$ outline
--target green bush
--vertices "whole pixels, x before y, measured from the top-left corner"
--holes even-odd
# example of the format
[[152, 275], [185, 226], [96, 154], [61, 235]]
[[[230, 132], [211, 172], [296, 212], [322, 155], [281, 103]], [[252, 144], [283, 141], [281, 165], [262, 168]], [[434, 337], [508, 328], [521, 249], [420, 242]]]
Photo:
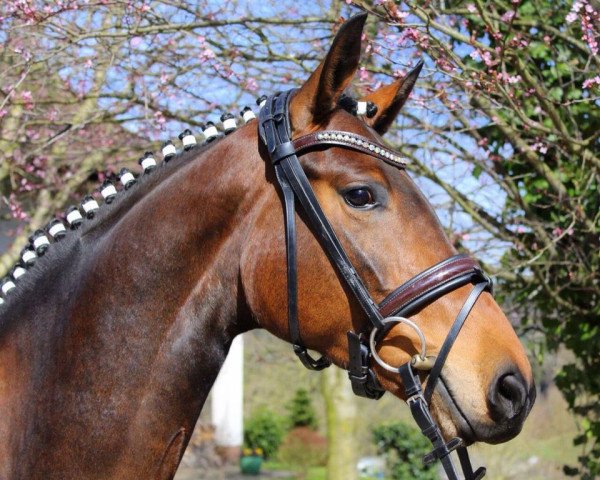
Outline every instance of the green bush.
[[297, 390], [293, 398], [286, 406], [289, 413], [290, 428], [303, 427], [308, 427], [316, 430], [318, 426], [316, 415], [311, 399], [307, 390], [302, 388]]
[[325, 466], [327, 461], [327, 439], [309, 427], [296, 427], [287, 434], [280, 447], [277, 456], [279, 461], [287, 467], [297, 472], [297, 478], [302, 479], [306, 478], [311, 467], [321, 466]]
[[262, 408], [257, 411], [245, 422], [244, 435], [244, 442], [247, 447], [253, 449], [262, 449], [265, 458], [270, 458], [276, 453], [283, 439], [285, 432], [285, 421], [267, 408]]
[[385, 454], [391, 480], [404, 480], [408, 479], [419, 480], [434, 480], [438, 479], [435, 465], [425, 467], [422, 462], [422, 457], [432, 449], [431, 444], [421, 433], [418, 429], [400, 422], [394, 422], [380, 425], [373, 428], [373, 438], [380, 454]]

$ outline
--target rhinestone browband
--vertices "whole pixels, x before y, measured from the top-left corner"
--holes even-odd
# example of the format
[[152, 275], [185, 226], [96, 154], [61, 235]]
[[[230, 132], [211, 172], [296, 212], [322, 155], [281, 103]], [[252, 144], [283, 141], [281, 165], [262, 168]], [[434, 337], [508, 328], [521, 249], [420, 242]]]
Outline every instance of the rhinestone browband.
[[398, 155], [397, 153], [378, 143], [356, 134], [342, 131], [327, 130], [313, 133], [299, 137], [292, 142], [297, 153], [321, 145], [334, 145], [348, 148], [362, 152], [378, 158], [388, 163], [397, 167], [404, 168], [408, 162], [407, 158]]

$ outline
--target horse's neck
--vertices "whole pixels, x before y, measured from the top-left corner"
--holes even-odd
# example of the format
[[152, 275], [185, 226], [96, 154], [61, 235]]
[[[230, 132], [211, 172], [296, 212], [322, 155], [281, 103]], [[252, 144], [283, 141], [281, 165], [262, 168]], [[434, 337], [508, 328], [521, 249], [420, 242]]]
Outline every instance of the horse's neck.
[[[168, 470], [176, 463], [235, 335], [250, 326], [243, 310], [244, 301], [238, 289], [239, 261], [249, 206], [250, 171], [240, 174], [244, 158], [222, 158], [226, 155], [236, 156], [235, 140], [225, 139], [158, 185], [106, 232], [80, 237], [83, 270], [70, 289], [72, 309], [62, 319], [60, 314], [48, 322], [60, 322], [61, 336], [45, 343], [52, 351], [42, 356], [46, 362], [29, 366], [24, 385], [19, 385], [21, 403], [26, 398], [26, 404], [0, 432], [0, 443], [11, 444], [11, 451], [0, 453], [0, 479], [4, 454], [24, 463], [21, 474], [33, 479], [35, 472], [61, 472], [63, 478], [76, 471], [84, 477], [125, 477], [131, 473], [149, 479], [159, 467]], [[9, 431], [19, 427], [23, 433], [18, 440]], [[259, 164], [251, 170], [260, 176]], [[45, 349], [42, 341], [34, 349]]]

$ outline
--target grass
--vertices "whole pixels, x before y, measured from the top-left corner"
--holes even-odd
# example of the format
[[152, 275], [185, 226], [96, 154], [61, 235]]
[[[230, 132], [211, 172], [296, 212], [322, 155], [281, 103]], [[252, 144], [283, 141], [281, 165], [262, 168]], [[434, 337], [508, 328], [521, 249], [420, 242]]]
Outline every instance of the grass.
[[[286, 480], [294, 480], [299, 478], [299, 472], [293, 472], [293, 469], [286, 465], [276, 461], [270, 461], [263, 463], [262, 469], [266, 471], [290, 471], [294, 473]], [[321, 466], [322, 467], [310, 467], [304, 480], [326, 480], [326, 468]]]

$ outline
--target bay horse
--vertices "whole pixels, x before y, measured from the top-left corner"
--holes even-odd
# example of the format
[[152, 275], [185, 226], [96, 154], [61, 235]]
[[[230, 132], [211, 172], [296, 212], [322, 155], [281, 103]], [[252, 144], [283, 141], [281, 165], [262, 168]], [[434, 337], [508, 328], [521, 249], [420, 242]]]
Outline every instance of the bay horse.
[[[426, 410], [415, 417], [419, 425], [431, 411], [430, 431], [441, 432], [432, 456], [445, 458], [455, 436], [463, 443], [507, 441], [519, 432], [535, 398], [531, 367], [515, 332], [490, 293], [489, 283], [470, 259], [456, 255], [429, 204], [403, 168], [404, 160], [382, 144], [381, 137], [389, 128], [414, 86], [421, 67], [345, 109], [343, 93], [357, 70], [365, 15], [357, 15], [341, 26], [323, 62], [298, 90], [269, 98], [256, 120], [202, 147], [186, 149], [138, 178], [136, 186], [128, 176], [128, 187], [60, 241], [52, 241], [47, 252], [12, 285], [4, 284], [5, 302], [0, 308], [0, 479], [172, 479], [207, 396], [235, 335], [260, 327], [291, 343], [305, 364], [319, 369], [330, 362], [349, 370], [356, 392], [376, 399], [385, 390]], [[467, 271], [476, 273], [476, 281], [451, 282]], [[306, 353], [306, 346], [326, 357], [315, 361]], [[415, 365], [404, 372], [400, 378], [397, 365]], [[371, 334], [371, 349], [365, 349], [367, 335]], [[294, 198], [303, 206], [295, 212]], [[426, 390], [438, 380], [439, 388]]]

